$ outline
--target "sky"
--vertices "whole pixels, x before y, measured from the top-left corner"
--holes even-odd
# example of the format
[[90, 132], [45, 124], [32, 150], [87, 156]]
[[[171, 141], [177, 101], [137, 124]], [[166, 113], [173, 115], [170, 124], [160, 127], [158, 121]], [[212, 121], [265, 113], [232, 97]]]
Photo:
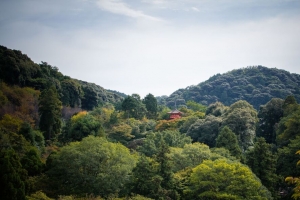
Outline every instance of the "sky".
[[138, 0], [0, 0], [0, 45], [19, 50], [26, 54], [36, 63], [46, 62], [51, 65], [58, 67], [63, 74], [81, 80], [98, 84], [106, 89], [115, 90], [129, 95], [136, 93], [143, 97], [150, 93], [156, 96], [169, 95], [178, 89], [201, 83], [216, 74], [250, 66], [262, 65], [271, 68], [283, 69], [292, 73], [300, 74], [300, 0], [294, 0]]

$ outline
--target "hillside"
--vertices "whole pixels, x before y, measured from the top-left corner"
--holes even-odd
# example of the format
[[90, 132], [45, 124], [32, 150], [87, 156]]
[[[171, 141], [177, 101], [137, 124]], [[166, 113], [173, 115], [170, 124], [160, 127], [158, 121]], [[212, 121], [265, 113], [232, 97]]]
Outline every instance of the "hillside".
[[[100, 200], [109, 199], [113, 200], [190, 199], [248, 199], [267, 200], [292, 199], [291, 195], [299, 195], [292, 185], [287, 185], [286, 181], [293, 182], [295, 177], [300, 177], [300, 168], [295, 165], [299, 163], [300, 135], [300, 105], [293, 96], [272, 99], [263, 105], [265, 99], [258, 96], [263, 96], [295, 94], [299, 98], [299, 76], [281, 70], [264, 68], [260, 66], [237, 70], [213, 77], [201, 84], [177, 91], [170, 96], [155, 97], [149, 93], [143, 100], [138, 94], [126, 95], [117, 91], [109, 91], [100, 86], [63, 75], [58, 69], [45, 62], [36, 65], [30, 58], [18, 51], [0, 47], [0, 169], [1, 199], [6, 200], [16, 199], [21, 200], [51, 199], [70, 200]], [[170, 108], [157, 104], [185, 104], [185, 98], [207, 103], [217, 100], [219, 93], [227, 95], [220, 96], [228, 103], [235, 101], [231, 105], [225, 106], [219, 102], [206, 106], [192, 101], [186, 102], [186, 106], [178, 107], [181, 115], [174, 119], [170, 117]], [[242, 98], [256, 99], [260, 107], [259, 112], [245, 100], [238, 100]]]
[[169, 107], [174, 106], [176, 100], [177, 105], [182, 104], [186, 101], [191, 100], [195, 101], [204, 105], [208, 105], [218, 101], [226, 105], [230, 105], [239, 100], [245, 100], [251, 104], [257, 109], [262, 105], [266, 103], [273, 98], [279, 98], [283, 99], [289, 95], [293, 95], [299, 103], [300, 99], [300, 75], [287, 72], [287, 71], [274, 68], [269, 68], [261, 66], [254, 66], [230, 71], [224, 74], [219, 74], [215, 75], [204, 82], [182, 89], [177, 90], [164, 100]]
[[51, 85], [55, 85], [63, 105], [73, 107], [82, 107], [89, 110], [96, 106], [105, 102], [115, 103], [120, 101], [124, 98], [118, 94], [118, 93], [104, 89], [104, 88], [93, 83], [77, 80], [62, 74], [56, 66], [52, 66], [45, 62], [38, 64], [34, 63], [28, 56], [17, 50], [12, 50], [0, 45], [0, 80], [10, 85], [17, 85], [21, 87], [31, 87], [37, 90], [42, 90], [49, 87]]

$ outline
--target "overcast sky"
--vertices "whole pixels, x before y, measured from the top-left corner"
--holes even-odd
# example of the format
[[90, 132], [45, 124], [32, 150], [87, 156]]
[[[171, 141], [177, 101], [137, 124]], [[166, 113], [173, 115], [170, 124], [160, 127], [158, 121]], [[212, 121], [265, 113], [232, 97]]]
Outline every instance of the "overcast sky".
[[19, 50], [26, 54], [36, 63], [46, 62], [51, 65], [58, 67], [63, 74], [82, 80], [95, 83], [105, 88], [119, 91], [127, 94], [138, 93], [142, 97], [151, 92], [154, 96], [169, 95], [177, 89], [197, 84], [218, 73], [223, 73], [236, 69], [256, 65], [261, 65], [271, 68], [277, 68], [300, 74], [300, 0], [147, 0], [0, 0], [0, 45]]

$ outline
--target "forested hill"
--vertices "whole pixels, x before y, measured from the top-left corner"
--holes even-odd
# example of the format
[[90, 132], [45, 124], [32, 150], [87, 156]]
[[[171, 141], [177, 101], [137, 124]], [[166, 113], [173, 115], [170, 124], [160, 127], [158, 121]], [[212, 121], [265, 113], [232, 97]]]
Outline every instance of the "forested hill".
[[230, 71], [224, 74], [218, 74], [213, 76], [206, 81], [194, 86], [190, 86], [184, 89], [180, 89], [171, 94], [164, 102], [171, 108], [175, 103], [175, 99], [177, 104], [184, 104], [185, 101], [191, 100], [206, 105], [219, 101], [226, 105], [230, 105], [239, 100], [245, 100], [251, 104], [257, 109], [258, 109], [260, 105], [263, 105], [273, 98], [279, 98], [283, 99], [289, 95], [293, 95], [299, 103], [300, 99], [300, 75], [287, 72], [287, 71], [274, 68], [269, 68], [261, 66], [254, 66]]
[[85, 109], [90, 110], [99, 104], [102, 104], [106, 102], [114, 103], [119, 102], [124, 98], [117, 93], [118, 92], [109, 91], [98, 85], [74, 79], [59, 72], [58, 67], [52, 66], [45, 62], [38, 64], [34, 63], [28, 56], [17, 50], [12, 50], [0, 45], [0, 80], [9, 85], [17, 85], [21, 87], [31, 87], [40, 91], [54, 85], [55, 86], [63, 105], [73, 107], [81, 107]]

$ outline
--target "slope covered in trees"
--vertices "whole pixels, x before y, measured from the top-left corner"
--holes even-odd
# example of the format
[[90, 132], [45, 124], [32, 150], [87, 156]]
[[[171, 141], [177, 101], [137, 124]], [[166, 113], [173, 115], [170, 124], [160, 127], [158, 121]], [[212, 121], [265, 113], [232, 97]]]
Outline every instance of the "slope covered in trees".
[[122, 98], [117, 92], [109, 91], [93, 83], [90, 83], [74, 79], [62, 74], [57, 67], [52, 66], [45, 62], [38, 64], [34, 63], [28, 56], [17, 50], [12, 50], [0, 45], [0, 79], [9, 85], [17, 85], [21, 87], [31, 87], [38, 90], [42, 90], [51, 86], [54, 85], [64, 106], [79, 107], [90, 110], [99, 104], [103, 104], [106, 102], [115, 103], [120, 102]]
[[[128, 95], [117, 101], [119, 97], [94, 84], [76, 80], [63, 75], [56, 68], [44, 63], [37, 65], [30, 61], [26, 55], [15, 53], [25, 59], [21, 62], [17, 57], [6, 58], [0, 57], [1, 61], [8, 61], [0, 64], [1, 72], [10, 73], [4, 70], [10, 67], [15, 77], [0, 77], [0, 184], [5, 189], [0, 191], [0, 199], [14, 199], [45, 200], [58, 199], [62, 200], [89, 199], [100, 200], [104, 199], [121, 200], [180, 199], [184, 200], [197, 199], [228, 199], [232, 200], [249, 199], [264, 200], [297, 198], [299, 185], [298, 181], [300, 176], [299, 159], [300, 139], [300, 106], [294, 96], [286, 96], [282, 98], [273, 98], [260, 106], [258, 111], [247, 100], [238, 100], [227, 106], [219, 101], [206, 106], [190, 100], [183, 106], [178, 108], [182, 113], [181, 118], [169, 120], [169, 107], [157, 103], [166, 99], [157, 99], [150, 93], [143, 99], [137, 94]], [[186, 101], [176, 99], [177, 103]]]
[[260, 105], [263, 105], [273, 98], [279, 98], [283, 99], [289, 95], [293, 95], [299, 103], [300, 99], [300, 75], [287, 72], [287, 71], [274, 68], [269, 68], [261, 66], [254, 66], [230, 71], [224, 74], [219, 74], [215, 75], [204, 82], [182, 89], [177, 90], [164, 100], [167, 106], [174, 106], [175, 99], [177, 104], [177, 105], [182, 104], [186, 101], [191, 100], [206, 105], [219, 101], [228, 106], [239, 100], [245, 100], [258, 109]]

